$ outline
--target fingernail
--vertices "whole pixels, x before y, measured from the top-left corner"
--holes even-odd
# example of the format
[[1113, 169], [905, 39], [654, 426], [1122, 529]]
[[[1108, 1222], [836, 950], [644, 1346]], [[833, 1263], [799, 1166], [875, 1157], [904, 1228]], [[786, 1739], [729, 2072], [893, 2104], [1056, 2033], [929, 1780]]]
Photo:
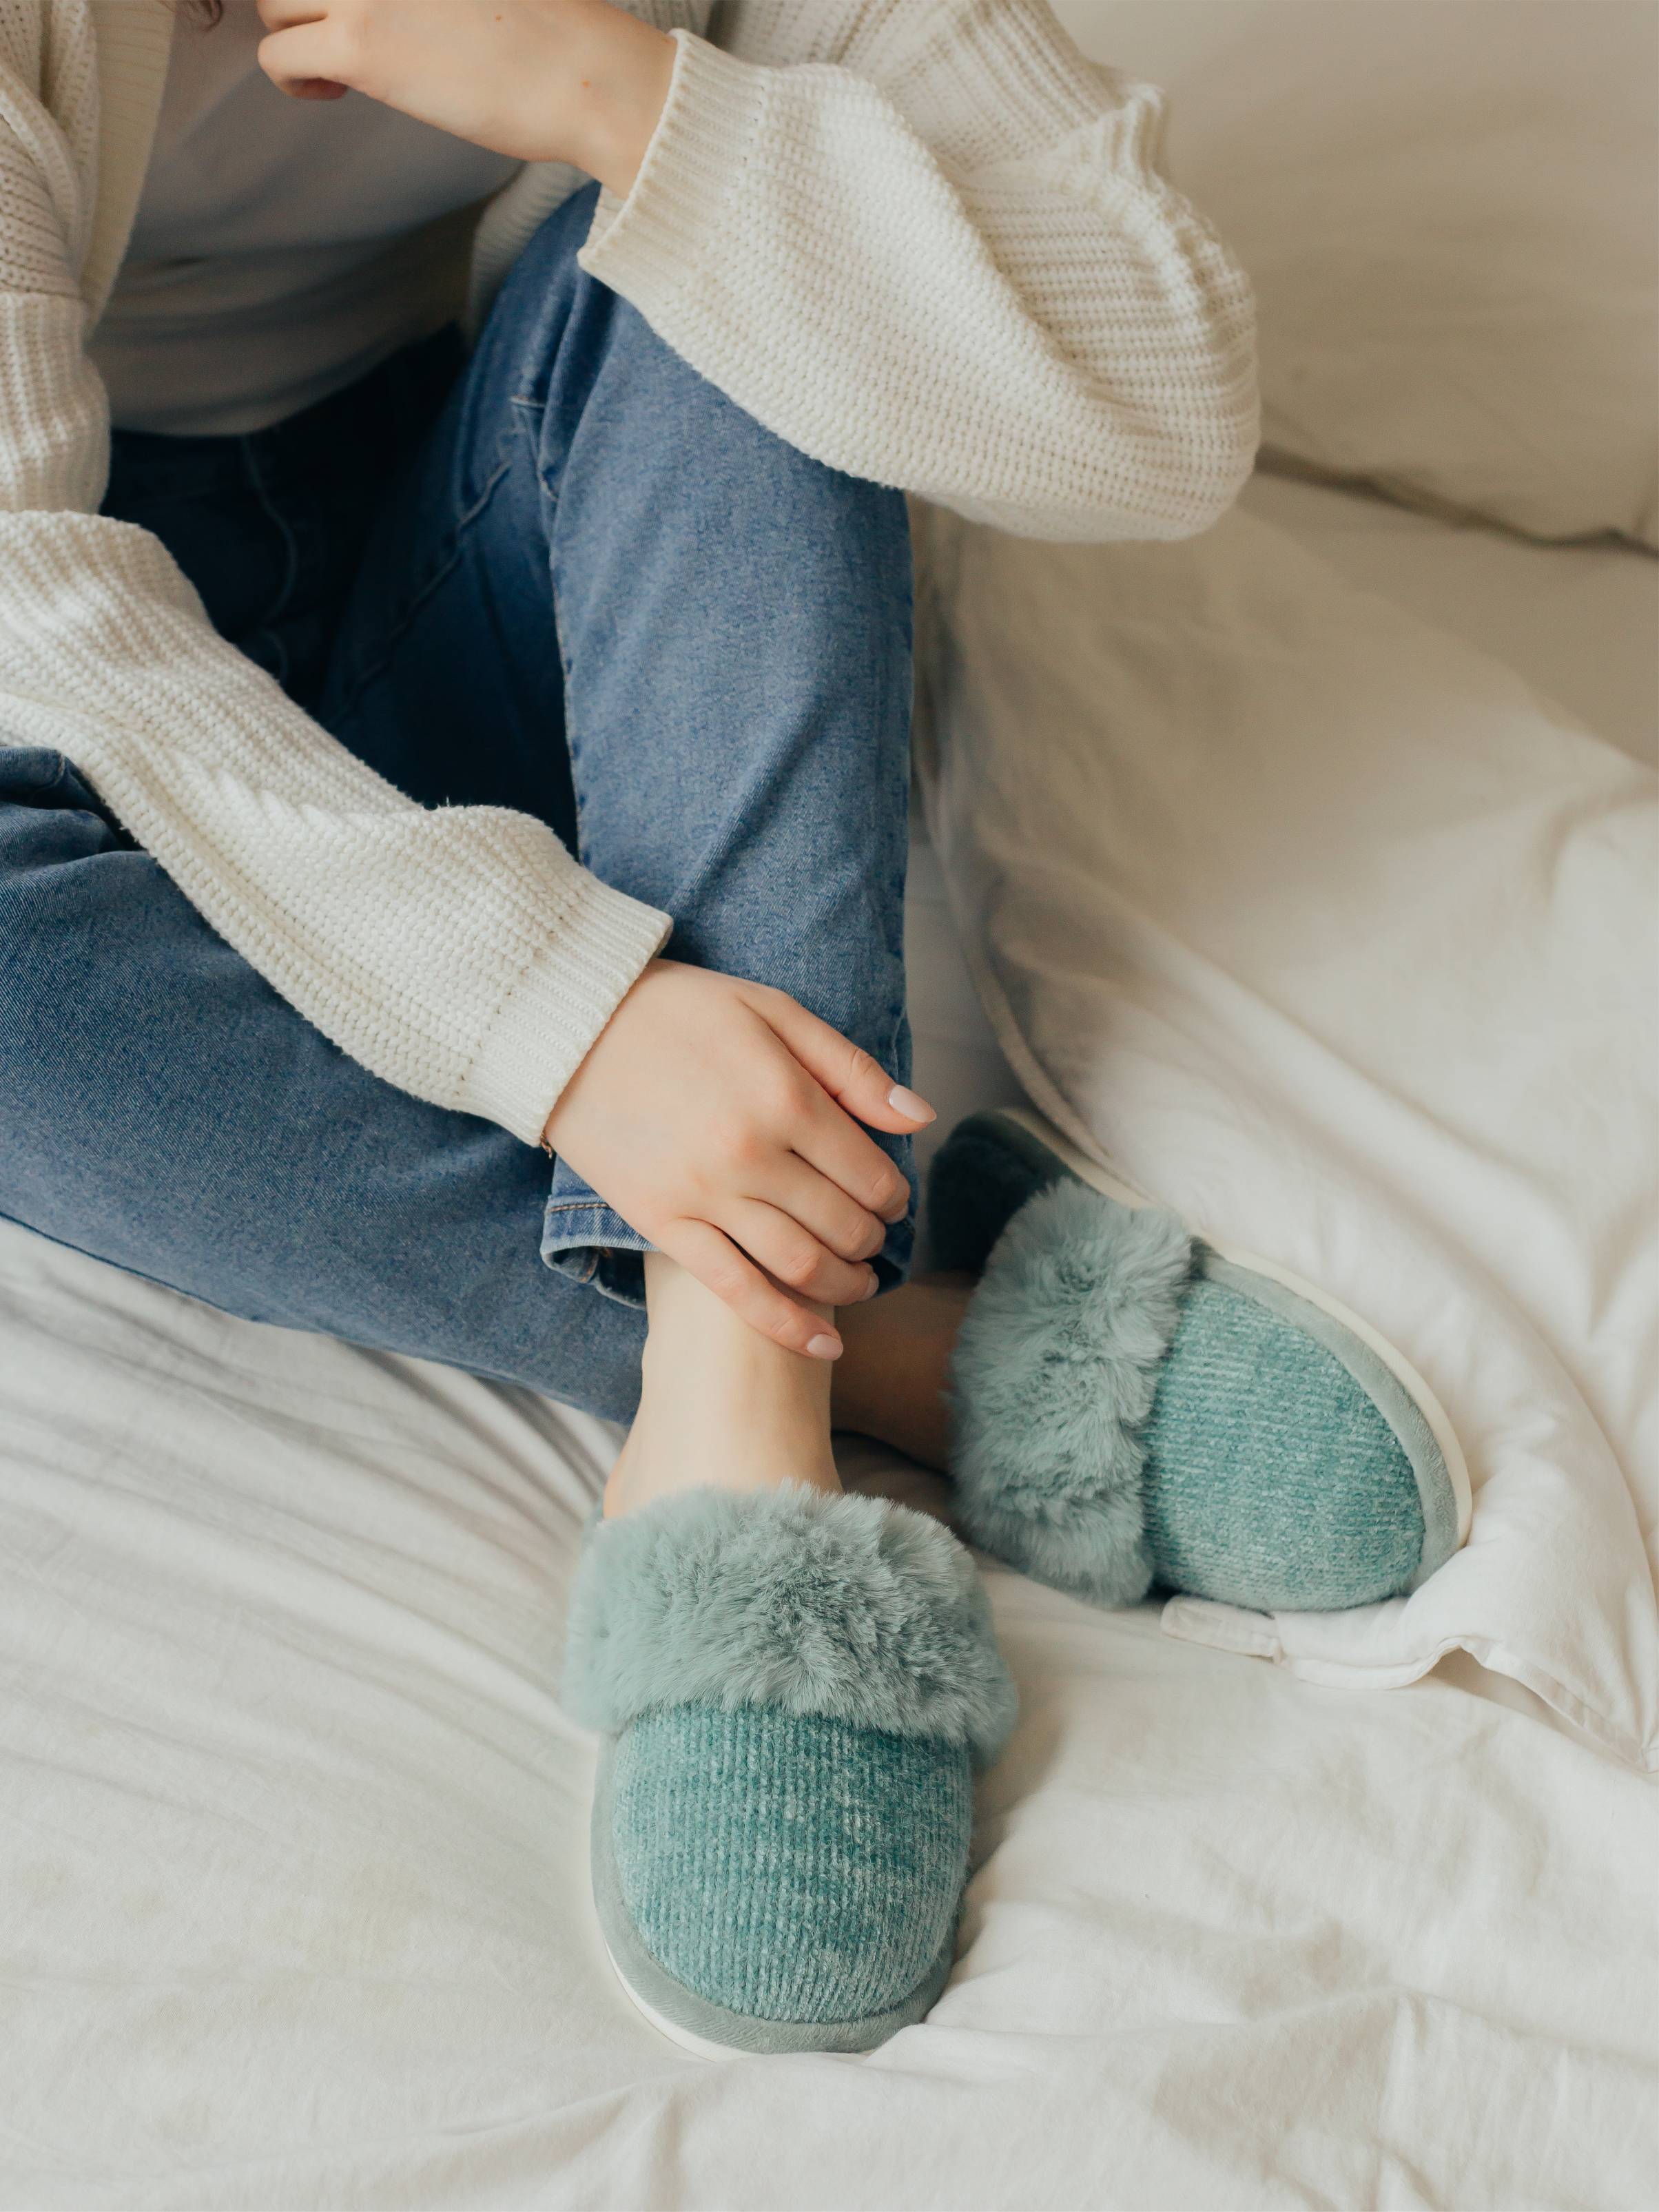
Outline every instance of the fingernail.
[[904, 1086], [896, 1085], [890, 1091], [887, 1103], [895, 1110], [920, 1124], [927, 1124], [937, 1118], [935, 1110], [921, 1097]]
[[810, 1340], [805, 1347], [807, 1355], [823, 1360], [832, 1360], [841, 1356], [843, 1347], [839, 1337], [827, 1334], [821, 1334]]
[[867, 1286], [861, 1295], [860, 1302], [865, 1302], [875, 1297], [878, 1293], [880, 1287], [879, 1279], [872, 1268], [870, 1272], [870, 1279]]

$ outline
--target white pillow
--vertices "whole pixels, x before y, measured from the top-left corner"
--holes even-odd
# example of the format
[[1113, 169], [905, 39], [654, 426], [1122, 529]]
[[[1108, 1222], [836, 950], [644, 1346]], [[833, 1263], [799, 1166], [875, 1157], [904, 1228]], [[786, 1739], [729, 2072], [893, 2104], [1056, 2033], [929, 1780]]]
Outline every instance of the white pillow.
[[1404, 499], [1486, 517], [1548, 539], [1608, 532], [1659, 544], [1659, 307], [1656, 125], [1659, 119], [1659, 12], [1645, 0], [1061, 0], [1056, 10], [1088, 53], [1164, 85], [1170, 94], [1170, 171], [1239, 253], [1256, 284], [1260, 304], [1265, 447], [1295, 466], [1371, 483]]
[[1659, 1765], [1659, 1620], [1642, 1534], [1654, 1540], [1659, 1441], [1659, 1255], [1655, 1252], [1653, 773], [1589, 737], [1498, 662], [1341, 578], [1281, 532], [1241, 512], [1178, 546], [1035, 545], [917, 508], [924, 706], [916, 746], [930, 825], [974, 977], [1004, 1049], [1033, 1100], [1076, 1141], [1194, 1223], [1322, 1285], [1404, 1350], [1449, 1409], [1476, 1486], [1471, 1542], [1411, 1598], [1348, 1614], [1225, 1618], [1224, 1607], [1176, 1607], [1170, 1626], [1280, 1656], [1315, 1680], [1378, 1687], [1413, 1679], [1461, 1645], [1632, 1760]]

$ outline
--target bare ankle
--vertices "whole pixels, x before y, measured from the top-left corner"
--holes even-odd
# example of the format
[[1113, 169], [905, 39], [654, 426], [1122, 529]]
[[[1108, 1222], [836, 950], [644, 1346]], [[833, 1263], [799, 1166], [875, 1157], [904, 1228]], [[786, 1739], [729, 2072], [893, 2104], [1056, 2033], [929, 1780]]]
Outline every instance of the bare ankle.
[[942, 1273], [919, 1278], [867, 1305], [846, 1310], [836, 1316], [846, 1349], [832, 1371], [832, 1416], [835, 1425], [872, 1436], [929, 1468], [947, 1469], [951, 1426], [947, 1392], [950, 1355], [975, 1283], [969, 1275]]
[[694, 1278], [664, 1255], [653, 1253], [645, 1260], [649, 1332], [644, 1355], [641, 1407], [606, 1489], [605, 1514], [612, 1518], [684, 1489], [708, 1486], [740, 1490], [769, 1489], [791, 1480], [834, 1492], [840, 1487], [830, 1448], [830, 1367], [763, 1340]]

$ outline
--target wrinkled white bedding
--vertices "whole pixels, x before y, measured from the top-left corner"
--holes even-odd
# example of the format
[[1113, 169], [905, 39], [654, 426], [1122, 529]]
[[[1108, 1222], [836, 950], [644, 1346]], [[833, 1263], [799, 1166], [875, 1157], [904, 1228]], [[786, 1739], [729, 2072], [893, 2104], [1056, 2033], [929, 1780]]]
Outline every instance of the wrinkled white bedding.
[[[1595, 735], [1649, 766], [1659, 766], [1659, 563], [1638, 549], [1607, 541], [1574, 546], [1540, 546], [1503, 530], [1446, 522], [1369, 495], [1264, 474], [1247, 484], [1239, 505], [1330, 563], [1348, 581], [1438, 627], [1514, 670]], [[914, 826], [907, 951], [918, 1063], [945, 1129], [974, 1107], [1021, 1101], [1024, 1096], [973, 989], [936, 856], [920, 818]]]
[[[592, 1749], [556, 1705], [563, 1595], [582, 1520], [615, 1440], [602, 1425], [450, 1371], [233, 1320], [0, 1224], [0, 2205], [645, 2206], [1647, 2205], [1659, 2162], [1659, 1802], [1651, 1783], [1465, 1659], [1389, 1692], [1338, 1690], [1161, 1633], [1157, 1609], [1104, 1616], [992, 1568], [996, 1618], [1023, 1696], [1015, 1745], [986, 1785], [959, 1970], [934, 2015], [871, 2058], [692, 2063], [639, 2021], [611, 1980], [588, 1905], [585, 1835]], [[919, 1079], [951, 1115], [1010, 1094], [1011, 1079], [965, 983], [936, 864], [923, 848], [910, 909]]]
[[1344, 578], [1273, 526], [1240, 512], [1176, 547], [1025, 547], [938, 513], [921, 517], [933, 713], [921, 749], [929, 815], [970, 967], [1001, 1044], [1036, 1103], [1074, 1139], [1209, 1233], [1287, 1267], [1366, 1316], [1425, 1375], [1458, 1431], [1476, 1490], [1469, 1545], [1411, 1598], [1347, 1614], [1261, 1617], [1187, 1602], [1170, 1608], [1171, 1629], [1279, 1657], [1321, 1681], [1382, 1688], [1411, 1680], [1459, 1645], [1528, 1687], [1620, 1756], [1659, 1767], [1659, 1621], [1644, 1541], [1659, 1518], [1651, 1470], [1659, 1434], [1659, 1261], [1650, 1232], [1656, 1209], [1656, 779], [1494, 659]]
[[587, 1904], [585, 1831], [592, 1754], [555, 1702], [562, 1595], [608, 1440], [542, 1402], [442, 1370], [231, 1320], [0, 1227], [0, 1359], [6, 1402], [0, 1555], [0, 2201], [9, 2206], [700, 2206], [1640, 2205], [1651, 2202], [1659, 1958], [1653, 1911], [1655, 1797], [1637, 1776], [1522, 1716], [1433, 1680], [1392, 1693], [1340, 1693], [1159, 1634], [1155, 1611], [1103, 1616], [997, 1570], [990, 1588], [1024, 1706], [1013, 1748], [987, 1784], [959, 1972], [932, 2018], [871, 2058], [691, 2062], [638, 2021], [612, 1981]]
[[1585, 729], [1650, 766], [1659, 766], [1659, 563], [1642, 550], [1605, 538], [1574, 546], [1541, 545], [1502, 529], [1443, 521], [1375, 496], [1270, 474], [1257, 474], [1244, 489], [1242, 510], [1282, 530], [1331, 563], [1347, 581], [1465, 641], [1521, 675], [1534, 690], [1564, 706]]

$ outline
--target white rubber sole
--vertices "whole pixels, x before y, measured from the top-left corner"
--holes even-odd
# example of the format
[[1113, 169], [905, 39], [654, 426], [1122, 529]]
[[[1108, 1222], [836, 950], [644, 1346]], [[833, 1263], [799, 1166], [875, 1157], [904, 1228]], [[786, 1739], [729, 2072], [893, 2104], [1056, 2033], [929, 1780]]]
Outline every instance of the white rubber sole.
[[[668, 2020], [635, 1990], [606, 1945], [607, 1955], [622, 1990], [637, 2012], [661, 2036], [697, 2058], [710, 2063], [728, 2062], [765, 2055], [706, 2039]], [[821, 2051], [811, 2054], [818, 2057], [858, 2058], [868, 2054], [851, 2051]]]
[[[1390, 1371], [1421, 1411], [1442, 1455], [1456, 1500], [1458, 1547], [1466, 1542], [1472, 1517], [1472, 1490], [1466, 1462], [1445, 1409], [1411, 1362], [1364, 1319], [1325, 1291], [1281, 1266], [1206, 1233], [1203, 1241], [1225, 1261], [1277, 1282], [1348, 1328]], [[1132, 1210], [1155, 1206], [1158, 1202], [1117, 1179], [1085, 1155], [1033, 1109], [1005, 1106], [994, 1110], [1001, 1117], [1015, 1123], [1057, 1156], [1079, 1179], [1115, 1202]]]
[[704, 2039], [670, 2021], [635, 1990], [607, 1946], [607, 1954], [619, 1984], [632, 2005], [646, 2021], [664, 2038], [698, 2058], [712, 2062], [729, 2061], [754, 2054]]

